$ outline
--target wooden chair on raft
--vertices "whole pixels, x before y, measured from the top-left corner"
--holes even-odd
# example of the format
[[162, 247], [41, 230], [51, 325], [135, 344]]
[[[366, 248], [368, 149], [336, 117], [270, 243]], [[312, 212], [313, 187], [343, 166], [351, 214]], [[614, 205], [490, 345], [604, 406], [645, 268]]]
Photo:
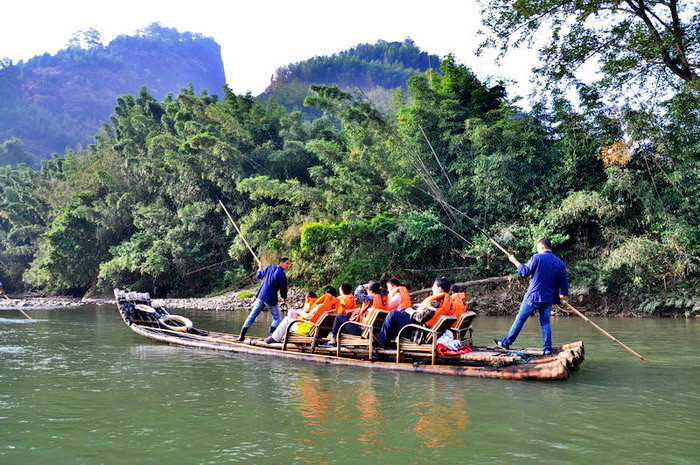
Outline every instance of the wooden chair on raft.
[[[366, 324], [350, 321], [343, 323], [339, 328], [336, 338], [336, 353], [339, 358], [341, 355], [341, 348], [354, 347], [368, 347], [368, 355], [370, 362], [373, 358], [375, 337], [374, 333], [380, 330], [388, 312], [383, 310], [374, 310]], [[342, 332], [344, 328], [347, 324], [353, 324], [363, 328], [362, 334], [358, 336]]]
[[472, 323], [476, 316], [475, 311], [465, 311], [460, 316], [450, 329], [450, 330], [454, 332], [457, 339], [469, 346], [473, 346], [473, 332]]
[[[437, 354], [437, 340], [446, 330], [450, 329], [459, 320], [455, 317], [450, 315], [443, 315], [437, 321], [432, 328], [416, 324], [410, 324], [403, 327], [399, 332], [396, 339], [397, 348], [396, 349], [396, 362], [401, 363], [402, 352], [421, 353], [429, 353], [431, 358], [431, 364], [435, 365]], [[405, 335], [411, 330], [419, 332], [419, 343], [414, 342]]]
[[297, 319], [287, 327], [283, 343], [282, 350], [286, 352], [288, 344], [303, 345], [310, 345], [312, 354], [321, 340], [329, 335], [332, 329], [334, 319], [337, 314], [335, 311], [327, 311], [320, 317], [316, 323], [312, 325], [311, 329], [308, 334], [304, 335], [296, 333], [296, 327], [303, 323], [310, 324], [307, 320]]

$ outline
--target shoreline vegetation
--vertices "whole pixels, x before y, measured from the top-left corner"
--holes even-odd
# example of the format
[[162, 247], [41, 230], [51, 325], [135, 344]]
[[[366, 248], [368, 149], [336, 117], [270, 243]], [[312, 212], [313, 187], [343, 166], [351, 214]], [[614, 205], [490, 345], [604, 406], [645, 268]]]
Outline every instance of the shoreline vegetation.
[[[135, 289], [161, 299], [201, 296], [254, 286], [255, 264], [242, 234], [265, 265], [285, 256], [291, 257], [290, 282], [308, 290], [395, 277], [414, 290], [443, 275], [455, 282], [513, 272], [510, 262], [479, 232], [481, 228], [524, 263], [532, 254], [536, 239], [550, 237], [554, 252], [566, 263], [574, 293], [572, 303], [603, 315], [700, 315], [700, 109], [700, 82], [694, 74], [686, 79], [671, 78], [659, 67], [655, 103], [640, 106], [613, 80], [587, 84], [575, 82], [576, 100], [553, 80], [529, 110], [522, 107], [502, 82], [484, 81], [450, 54], [434, 69], [413, 75], [381, 105], [360, 88], [311, 83], [303, 105], [321, 114], [317, 117], [248, 95], [238, 95], [225, 85], [220, 96], [189, 87], [158, 100], [147, 89], [117, 98], [114, 112], [95, 137], [95, 144], [43, 161], [39, 171], [25, 165], [0, 167], [0, 278], [11, 295], [34, 291], [57, 295], [83, 296], [90, 290]], [[515, 312], [524, 291], [524, 279], [474, 293], [474, 309], [496, 314]], [[386, 63], [412, 62], [423, 54], [413, 43], [378, 43], [355, 50], [368, 60]], [[321, 68], [353, 76], [356, 58], [340, 54]], [[220, 206], [224, 204], [243, 234], [233, 229]], [[649, 47], [635, 65], [645, 71]], [[314, 77], [321, 69], [312, 66], [301, 74]]]
[[[606, 296], [599, 294], [582, 294], [573, 289], [569, 301], [587, 316], [602, 317], [647, 318], [653, 317], [674, 318], [693, 318], [700, 319], [700, 313], [688, 312], [686, 308], [667, 305], [657, 312], [645, 312], [640, 309], [640, 303], [627, 298]], [[517, 313], [526, 285], [522, 280], [506, 279], [499, 282], [475, 285], [464, 288], [468, 296], [469, 308], [482, 316], [511, 316]], [[167, 309], [177, 309], [219, 311], [235, 311], [248, 312], [254, 301], [254, 297], [237, 297], [242, 293], [254, 294], [255, 289], [247, 289], [230, 290], [215, 296], [198, 297], [165, 298], [159, 299]], [[115, 299], [108, 294], [101, 296], [78, 298], [62, 296], [41, 296], [30, 294], [26, 295], [13, 296], [12, 301], [0, 301], [0, 309], [5, 310], [16, 308], [31, 309], [77, 308], [87, 305], [114, 305]], [[306, 290], [297, 286], [290, 286], [288, 298], [291, 308], [303, 308]], [[553, 316], [574, 316], [556, 304], [551, 311]]]

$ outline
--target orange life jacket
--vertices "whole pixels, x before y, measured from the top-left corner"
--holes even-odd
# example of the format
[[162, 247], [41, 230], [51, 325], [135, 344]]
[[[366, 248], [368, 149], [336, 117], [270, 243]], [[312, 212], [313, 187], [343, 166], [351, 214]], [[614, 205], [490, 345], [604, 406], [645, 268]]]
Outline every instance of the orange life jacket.
[[357, 305], [356, 300], [353, 294], [341, 294], [338, 298], [340, 302], [337, 310], [339, 314], [343, 315], [347, 314], [347, 311], [356, 309]]
[[458, 318], [466, 311], [468, 307], [466, 298], [466, 294], [462, 292], [458, 292], [460, 293], [455, 293], [450, 296], [451, 305], [452, 305], [451, 311], [451, 315], [452, 315]]
[[309, 322], [315, 324], [324, 313], [328, 311], [336, 311], [340, 303], [339, 299], [327, 293], [326, 293], [317, 300], [310, 310], [299, 316]]
[[308, 313], [318, 299], [317, 297], [307, 297], [304, 306], [301, 312]]
[[290, 309], [288, 314], [289, 318], [298, 319], [300, 314], [307, 314], [318, 298], [314, 297], [306, 297], [305, 304], [301, 310], [294, 309]]
[[371, 304], [365, 302], [362, 306], [361, 319], [361, 323], [367, 324], [375, 310], [387, 310], [387, 295], [375, 295]]
[[399, 286], [392, 289], [389, 293], [388, 300], [389, 302], [395, 298], [397, 294], [400, 294], [401, 298], [399, 305], [387, 309], [390, 310], [403, 310], [411, 307], [412, 303], [410, 295], [406, 287], [404, 286]]
[[450, 315], [451, 304], [449, 294], [442, 292], [432, 295], [423, 300], [420, 305], [418, 309], [419, 312], [423, 311], [429, 308], [432, 302], [439, 299], [442, 299], [440, 306], [436, 309], [434, 314], [425, 324], [426, 326], [431, 327], [435, 324], [442, 315]]

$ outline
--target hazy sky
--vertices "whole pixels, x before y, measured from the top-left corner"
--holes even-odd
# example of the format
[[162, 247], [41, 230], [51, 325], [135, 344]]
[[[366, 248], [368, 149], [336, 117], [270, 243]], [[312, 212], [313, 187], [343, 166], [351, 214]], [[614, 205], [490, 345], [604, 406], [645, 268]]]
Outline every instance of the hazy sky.
[[94, 27], [102, 33], [105, 44], [119, 34], [129, 34], [157, 20], [164, 26], [201, 33], [214, 38], [220, 44], [228, 83], [237, 92], [251, 91], [257, 95], [269, 84], [271, 76], [277, 67], [314, 56], [334, 53], [361, 42], [374, 42], [379, 39], [394, 41], [410, 37], [424, 50], [441, 55], [452, 53], [481, 77], [505, 78], [517, 82], [507, 87], [511, 94], [525, 95], [530, 92], [529, 70], [536, 62], [536, 52], [526, 51], [510, 53], [500, 65], [494, 63], [494, 53], [476, 58], [474, 54], [480, 40], [477, 34], [480, 24], [479, 6], [475, 0], [437, 0], [432, 2], [405, 0], [354, 0], [343, 2], [312, 0], [281, 1], [266, 0], [217, 2], [208, 0], [191, 1], [127, 0], [116, 2], [100, 2], [93, 0], [35, 1], [8, 1], [3, 7], [3, 26], [0, 30], [0, 57], [7, 56], [16, 61], [47, 52], [52, 53], [64, 47], [74, 31]]

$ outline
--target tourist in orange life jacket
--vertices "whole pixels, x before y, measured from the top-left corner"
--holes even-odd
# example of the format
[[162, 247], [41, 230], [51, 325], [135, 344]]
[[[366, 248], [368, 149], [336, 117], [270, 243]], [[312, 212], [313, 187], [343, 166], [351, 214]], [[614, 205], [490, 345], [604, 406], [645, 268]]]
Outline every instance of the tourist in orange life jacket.
[[337, 312], [339, 315], [343, 315], [348, 316], [357, 308], [357, 303], [355, 297], [352, 292], [352, 287], [350, 283], [345, 282], [340, 285], [340, 294], [338, 298], [340, 302]]
[[[357, 302], [361, 304], [360, 308], [355, 310], [350, 316], [340, 315], [336, 316], [332, 328], [330, 341], [327, 345], [336, 345], [336, 337], [340, 326], [349, 321], [354, 321], [366, 324], [369, 320], [374, 310], [386, 310], [387, 300], [386, 292], [382, 290], [379, 282], [375, 281], [370, 282], [359, 286], [355, 291], [354, 296]], [[348, 324], [343, 327], [344, 332], [355, 335], [361, 335], [364, 330], [363, 327], [353, 324]]]
[[451, 315], [452, 315], [458, 318], [465, 312], [467, 311], [467, 301], [465, 292], [460, 292], [460, 288], [456, 284], [452, 284], [449, 292], [450, 296], [451, 306]]
[[[449, 315], [451, 307], [449, 293], [450, 287], [450, 282], [446, 277], [441, 277], [436, 279], [432, 287], [432, 295], [423, 300], [416, 310], [409, 309], [408, 311], [396, 310], [389, 312], [383, 324], [380, 334], [380, 341], [383, 345], [387, 345], [395, 340], [400, 330], [405, 326], [412, 323], [423, 324], [428, 327], [432, 327], [442, 315]], [[413, 335], [413, 331], [408, 330], [405, 336], [411, 338]]]
[[[301, 319], [313, 325], [319, 320], [324, 313], [329, 312], [336, 312], [340, 302], [337, 297], [338, 293], [336, 289], [332, 286], [327, 286], [324, 290], [324, 294], [319, 298], [314, 303], [308, 311], [303, 311], [298, 314], [297, 319]], [[271, 335], [264, 340], [266, 343], [281, 342], [283, 341], [288, 328], [296, 319], [286, 316]], [[291, 329], [296, 331], [296, 328]]]
[[295, 309], [289, 310], [288, 316], [293, 319], [297, 319], [300, 313], [306, 313], [310, 311], [310, 310], [318, 299], [317, 294], [313, 291], [307, 291], [305, 298], [305, 302], [301, 312]]
[[405, 310], [411, 308], [412, 304], [410, 295], [406, 287], [401, 285], [401, 284], [397, 278], [391, 278], [387, 281], [388, 299], [388, 304], [387, 308], [389, 311], [396, 310]]

